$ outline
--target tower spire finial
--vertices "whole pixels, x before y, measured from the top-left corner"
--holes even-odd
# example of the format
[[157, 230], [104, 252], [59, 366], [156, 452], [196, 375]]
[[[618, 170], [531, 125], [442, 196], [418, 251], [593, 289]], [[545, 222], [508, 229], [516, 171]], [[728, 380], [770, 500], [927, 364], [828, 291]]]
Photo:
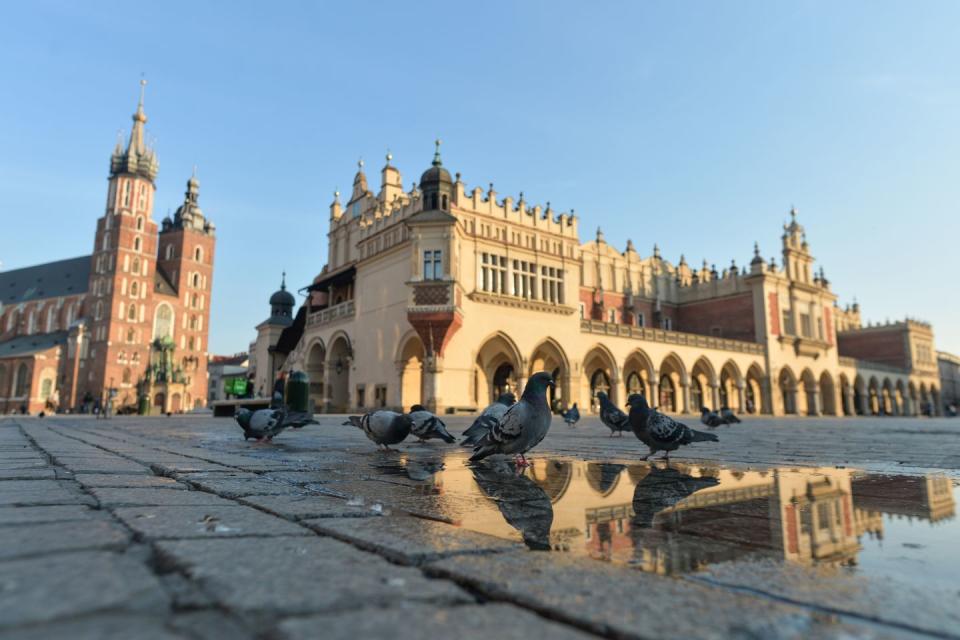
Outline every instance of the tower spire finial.
[[442, 162], [440, 152], [440, 147], [442, 143], [441, 139], [437, 138], [435, 141], [435, 154], [431, 165], [437, 167], [442, 166]]
[[282, 273], [282, 277], [281, 290], [286, 291], [286, 289], [285, 278], [286, 274], [285, 269]]

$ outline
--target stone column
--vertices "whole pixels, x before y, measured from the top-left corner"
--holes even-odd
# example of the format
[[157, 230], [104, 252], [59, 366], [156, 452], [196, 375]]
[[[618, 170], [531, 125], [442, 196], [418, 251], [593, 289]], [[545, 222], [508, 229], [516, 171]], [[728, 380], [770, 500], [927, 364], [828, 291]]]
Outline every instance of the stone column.
[[686, 414], [690, 412], [690, 381], [688, 377], [680, 381], [682, 400], [682, 413]]
[[720, 407], [720, 403], [719, 384], [715, 381], [711, 381], [709, 387], [710, 385], [711, 397], [711, 404], [710, 408], [714, 411], [719, 411]]
[[659, 377], [655, 375], [653, 379], [650, 382], [650, 388], [652, 396], [653, 397], [647, 398], [648, 404], [652, 407], [658, 407], [660, 402], [659, 393]]
[[442, 382], [443, 362], [441, 356], [433, 355], [425, 358], [422, 369], [422, 404], [430, 411], [436, 413], [441, 413], [444, 407], [442, 396]]
[[742, 414], [746, 413], [745, 408], [745, 383], [741, 382], [736, 386], [737, 394], [737, 402], [738, 404], [737, 409], [738, 413]]
[[808, 406], [808, 415], [817, 416], [822, 415], [822, 403], [821, 390], [819, 384], [815, 383], [812, 387], [811, 391], [808, 395], [808, 403], [812, 395], [813, 407]]

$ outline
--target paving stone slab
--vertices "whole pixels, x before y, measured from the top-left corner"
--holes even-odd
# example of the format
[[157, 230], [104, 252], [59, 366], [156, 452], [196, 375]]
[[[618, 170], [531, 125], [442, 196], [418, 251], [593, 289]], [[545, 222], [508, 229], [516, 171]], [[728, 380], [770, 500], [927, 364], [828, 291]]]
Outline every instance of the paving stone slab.
[[82, 520], [89, 520], [99, 513], [87, 506], [81, 505], [58, 505], [54, 506], [18, 507], [0, 507], [0, 526], [32, 524], [51, 522], [66, 522]]
[[0, 469], [0, 481], [8, 480], [56, 478], [56, 471], [47, 465], [34, 467], [11, 469]]
[[4, 633], [5, 640], [184, 640], [189, 640], [194, 636], [177, 633], [167, 628], [163, 618], [145, 615], [137, 616], [118, 614], [102, 614], [81, 619], [41, 625], [25, 629], [11, 630]]
[[714, 566], [705, 572], [693, 575], [689, 579], [705, 583], [752, 590], [838, 612], [844, 612], [922, 632], [940, 634], [960, 638], [960, 591], [951, 592], [938, 588], [920, 588], [893, 578], [882, 580], [871, 580], [830, 566], [808, 567], [767, 560]]
[[111, 458], [61, 458], [57, 457], [56, 462], [65, 468], [76, 473], [150, 473], [150, 469], [144, 465], [119, 457]]
[[345, 479], [344, 474], [332, 469], [328, 470], [274, 471], [265, 472], [263, 476], [279, 481], [302, 486], [316, 484], [322, 484], [330, 482], [341, 481]]
[[249, 536], [296, 535], [313, 536], [312, 532], [288, 521], [266, 514], [251, 507], [237, 506], [182, 507], [172, 506], [154, 506], [119, 508], [113, 513], [142, 537], [149, 539], [182, 538], [209, 538]]
[[109, 474], [79, 473], [74, 476], [75, 480], [85, 487], [124, 488], [151, 487], [185, 490], [189, 487], [170, 478], [155, 475], [135, 474]]
[[167, 624], [170, 629], [187, 634], [191, 640], [252, 640], [257, 636], [243, 622], [218, 610], [201, 610], [197, 611], [188, 611], [176, 614], [169, 619]]
[[372, 509], [370, 505], [352, 505], [343, 499], [320, 495], [268, 495], [262, 496], [255, 495], [239, 498], [240, 502], [277, 515], [286, 518], [299, 520], [309, 518], [352, 518], [377, 516], [381, 514]]
[[0, 471], [10, 472], [11, 471], [18, 471], [32, 469], [41, 469], [49, 467], [50, 463], [43, 459], [23, 459], [19, 460], [9, 460], [0, 462]]
[[203, 471], [234, 471], [229, 467], [204, 461], [187, 458], [181, 459], [162, 459], [158, 460], [154, 459], [149, 460], [150, 468], [160, 472], [162, 475], [171, 475], [185, 473], [191, 473]]
[[37, 524], [26, 524], [14, 527], [0, 527], [0, 560], [40, 555], [57, 552], [93, 549], [122, 550], [130, 539], [129, 533], [109, 521], [91, 519], [83, 522], [74, 522], [66, 525], [61, 522], [56, 522]]
[[207, 492], [171, 489], [165, 488], [112, 488], [94, 487], [89, 489], [90, 493], [97, 499], [102, 507], [149, 506], [196, 506], [217, 505], [226, 506], [236, 504]]
[[402, 604], [388, 609], [358, 611], [329, 615], [320, 615], [286, 620], [279, 624], [276, 636], [282, 640], [311, 640], [321, 636], [326, 640], [386, 639], [395, 640], [421, 640], [425, 638], [456, 638], [460, 640], [530, 640], [534, 638], [548, 638], [552, 640], [585, 640], [595, 636], [540, 617], [528, 611], [506, 604], [470, 605], [442, 608], [419, 604]]
[[34, 558], [0, 562], [0, 628], [12, 627], [49, 622], [68, 617], [107, 611], [118, 612], [155, 612], [167, 610], [168, 600], [157, 579], [143, 563], [132, 558], [114, 553], [99, 551], [87, 551]]
[[514, 551], [522, 549], [523, 545], [480, 533], [470, 531], [445, 523], [407, 516], [392, 516], [360, 521], [340, 519], [318, 519], [308, 520], [303, 523], [317, 532], [350, 542], [358, 547], [374, 551], [394, 561], [415, 565], [453, 555]]
[[201, 473], [178, 474], [177, 480], [190, 484], [224, 497], [233, 498], [250, 495], [285, 494], [291, 493], [293, 489], [290, 484], [267, 479], [257, 474], [246, 472], [199, 472]]
[[240, 539], [163, 541], [156, 545], [161, 563], [182, 570], [230, 611], [273, 616], [292, 615], [388, 606], [407, 600], [447, 605], [473, 601], [451, 582], [426, 579], [417, 569], [392, 565], [378, 556], [358, 550], [342, 542], [315, 537], [277, 537], [265, 544], [262, 540]]
[[22, 506], [40, 505], [67, 504], [88, 503], [92, 501], [88, 497], [82, 496], [77, 488], [68, 485], [61, 481], [44, 479], [36, 480], [12, 480], [0, 482], [0, 506], [24, 505]]
[[[719, 588], [710, 588], [675, 579], [629, 570], [592, 560], [572, 558], [564, 554], [541, 552], [520, 552], [475, 556], [456, 556], [427, 565], [428, 574], [449, 578], [469, 586], [494, 599], [505, 600], [603, 635], [612, 635], [619, 638], [720, 638], [729, 637], [764, 638], [838, 637], [849, 633], [855, 637], [877, 637], [877, 632], [855, 622], [841, 621], [814, 610], [788, 605]], [[897, 635], [895, 631], [879, 635]]]

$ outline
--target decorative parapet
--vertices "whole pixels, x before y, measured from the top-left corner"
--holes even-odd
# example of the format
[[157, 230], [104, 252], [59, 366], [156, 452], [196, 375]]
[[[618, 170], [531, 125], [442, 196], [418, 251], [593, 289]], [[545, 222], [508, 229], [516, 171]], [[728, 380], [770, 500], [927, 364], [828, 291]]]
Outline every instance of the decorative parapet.
[[355, 317], [355, 305], [353, 300], [349, 300], [340, 304], [312, 313], [308, 314], [307, 321], [307, 326], [319, 326]]
[[480, 303], [498, 305], [513, 308], [552, 313], [563, 315], [570, 315], [575, 312], [575, 308], [563, 305], [555, 304], [509, 296], [505, 296], [497, 295], [475, 291], [466, 296], [472, 301]]
[[674, 331], [595, 321], [586, 319], [581, 321], [581, 331], [587, 333], [629, 338], [639, 340], [685, 346], [721, 350], [760, 355], [766, 353], [763, 344]]

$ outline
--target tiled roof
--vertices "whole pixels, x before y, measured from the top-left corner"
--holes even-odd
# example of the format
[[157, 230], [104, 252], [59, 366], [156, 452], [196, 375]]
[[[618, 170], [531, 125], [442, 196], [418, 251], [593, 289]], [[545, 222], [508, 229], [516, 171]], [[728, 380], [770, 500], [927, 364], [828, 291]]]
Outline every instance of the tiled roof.
[[68, 332], [64, 331], [50, 333], [20, 336], [0, 343], [0, 358], [23, 356], [48, 350], [52, 347], [66, 343]]
[[87, 293], [91, 263], [91, 256], [88, 255], [4, 272], [0, 272], [0, 302], [4, 305], [14, 305], [24, 302], [35, 300]]

